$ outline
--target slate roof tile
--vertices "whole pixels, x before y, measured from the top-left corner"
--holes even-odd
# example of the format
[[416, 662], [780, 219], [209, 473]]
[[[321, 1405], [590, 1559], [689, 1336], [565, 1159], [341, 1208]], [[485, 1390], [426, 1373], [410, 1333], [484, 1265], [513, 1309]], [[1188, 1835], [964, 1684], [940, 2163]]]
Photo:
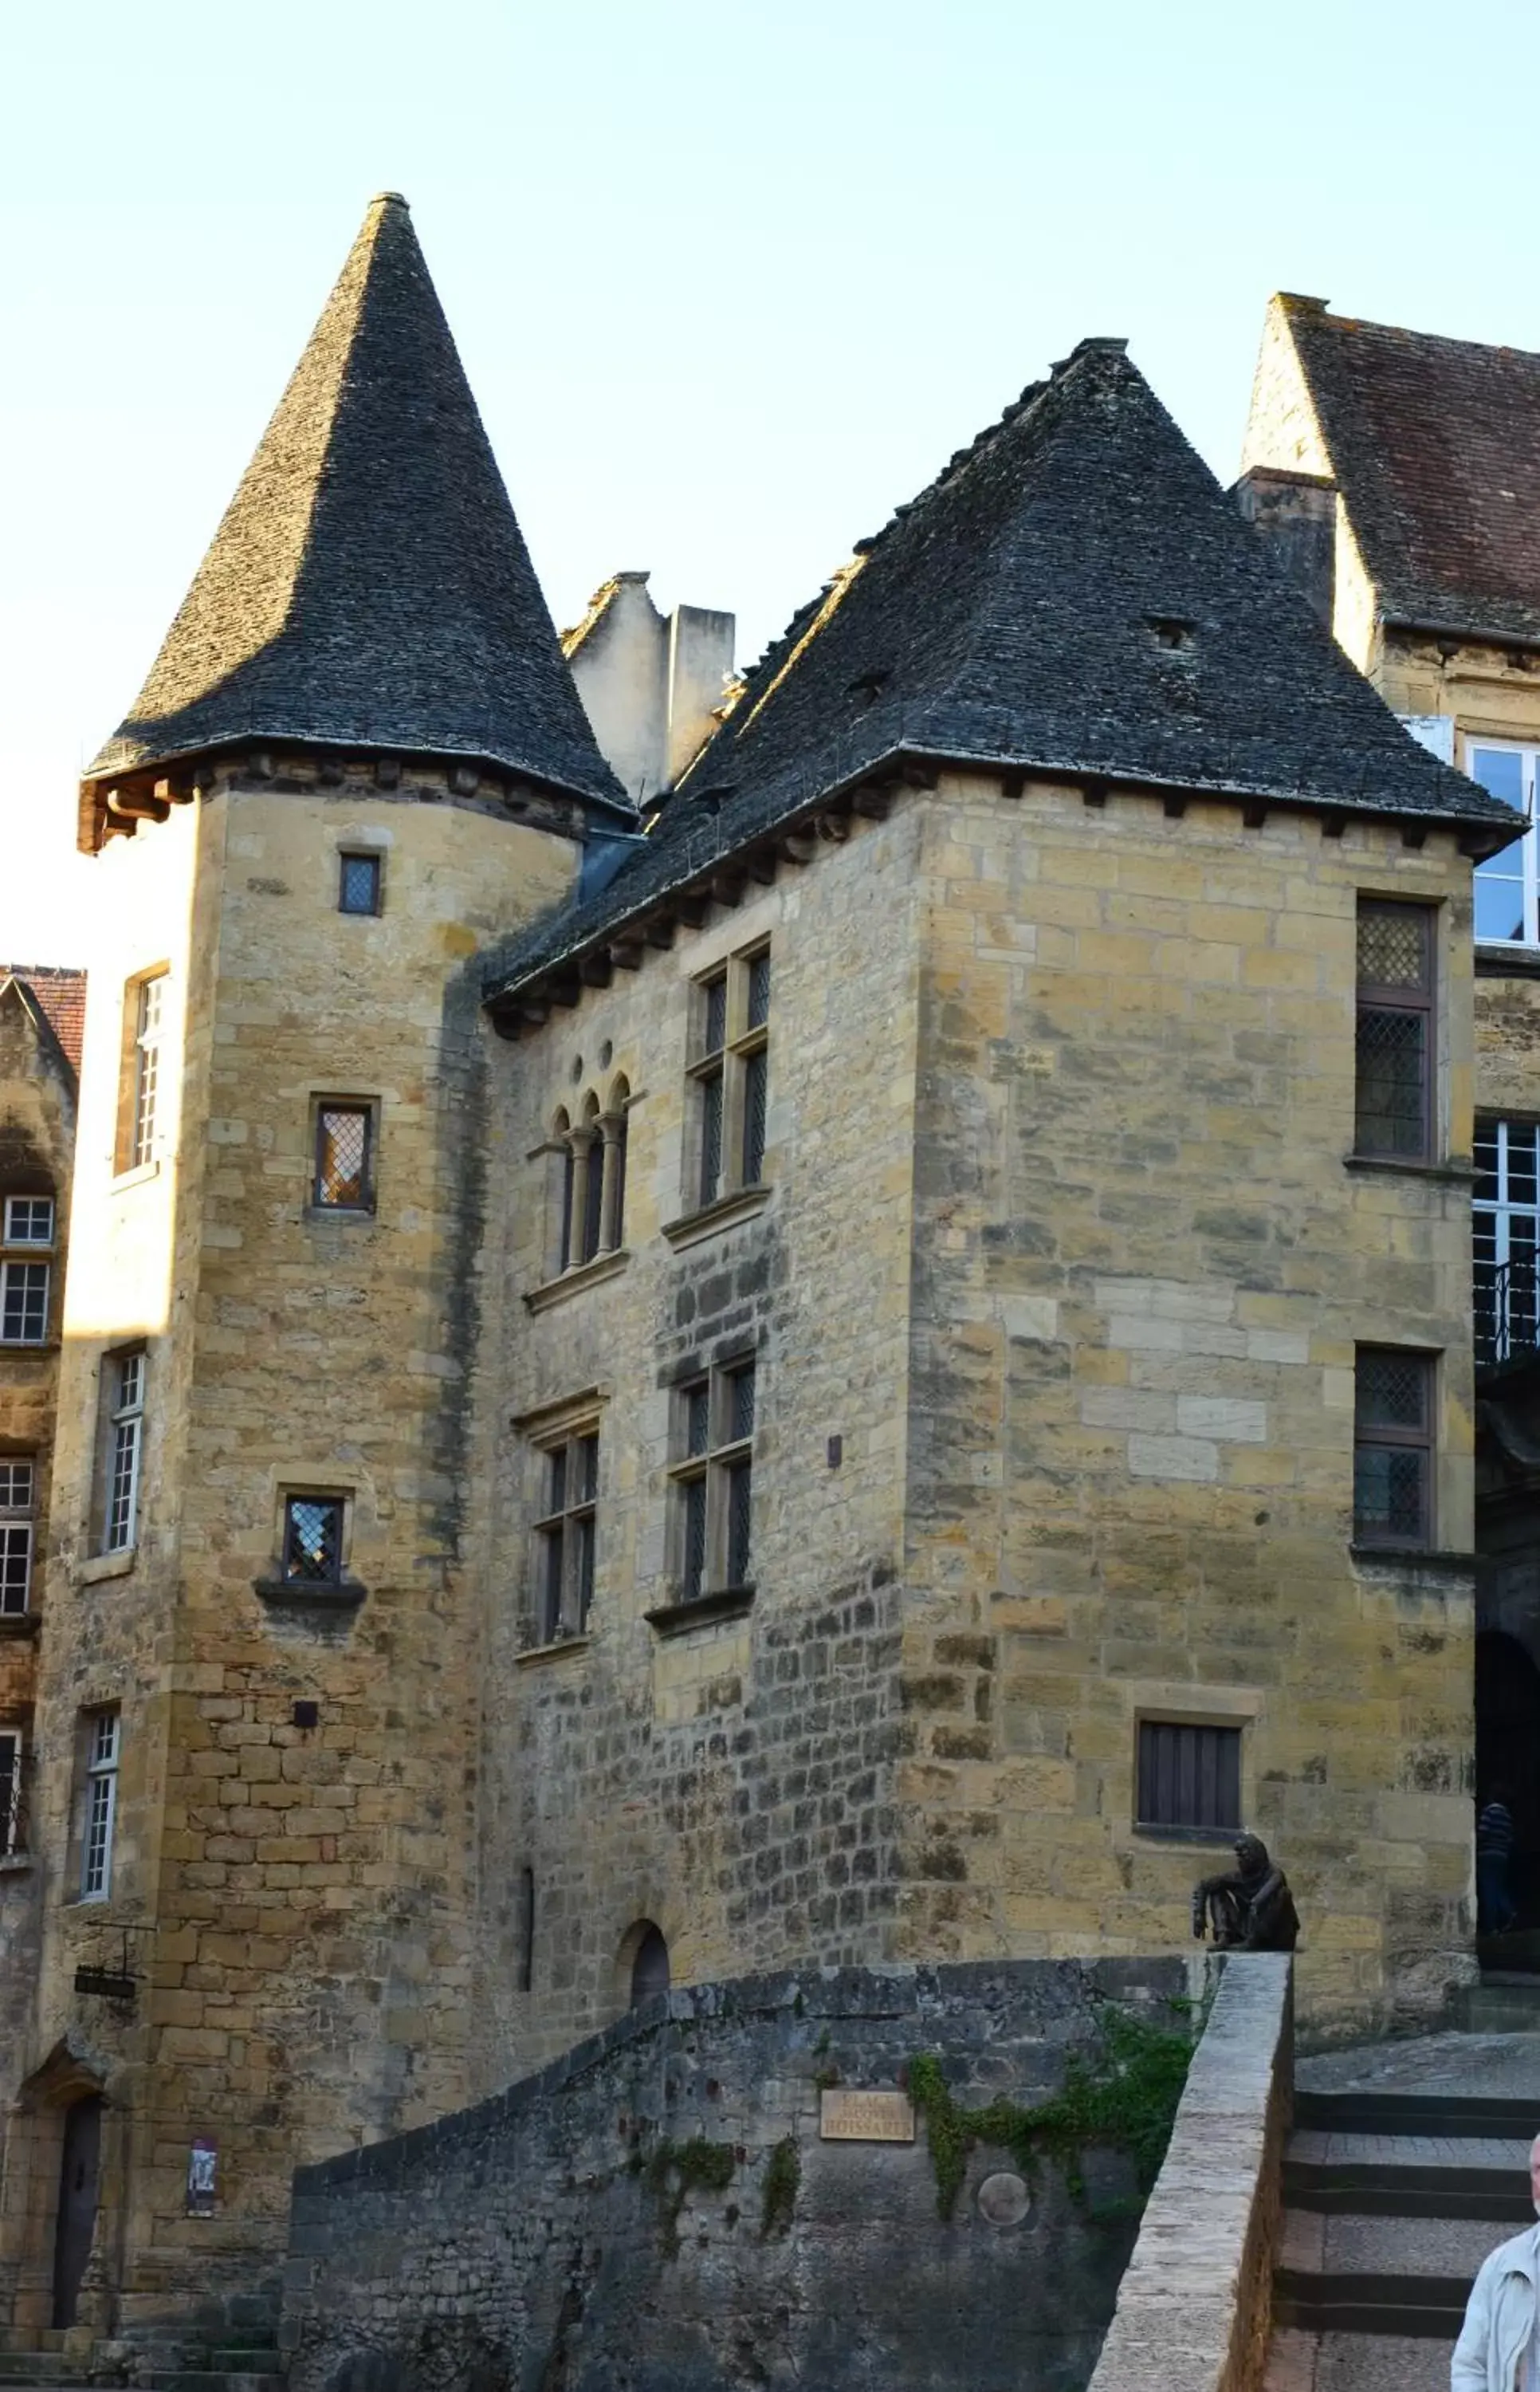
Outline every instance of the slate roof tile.
[[1270, 560], [1117, 342], [1090, 342], [977, 438], [811, 602], [747, 676], [744, 694], [637, 848], [604, 888], [547, 917], [488, 961], [489, 994], [526, 981], [796, 812], [904, 754], [1485, 826], [1497, 846], [1515, 832], [1512, 812], [1416, 745]]
[[1540, 354], [1442, 337], [1330, 314], [1320, 302], [1283, 293], [1283, 306], [1343, 502], [1384, 618], [1479, 636], [1540, 641]]
[[252, 738], [463, 759], [500, 767], [631, 815], [633, 809], [593, 739], [403, 201], [389, 193], [372, 202], [342, 274], [130, 714], [88, 769], [87, 783]]

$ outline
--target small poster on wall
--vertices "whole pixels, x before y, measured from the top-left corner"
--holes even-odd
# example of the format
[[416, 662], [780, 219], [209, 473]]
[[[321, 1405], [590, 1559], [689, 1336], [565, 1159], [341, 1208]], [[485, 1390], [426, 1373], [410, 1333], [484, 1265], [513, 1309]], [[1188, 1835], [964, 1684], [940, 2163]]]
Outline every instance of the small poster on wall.
[[217, 2152], [216, 2145], [205, 2137], [194, 2138], [189, 2152], [187, 2190], [187, 2207], [188, 2215], [212, 2215], [215, 2206], [215, 2188]]

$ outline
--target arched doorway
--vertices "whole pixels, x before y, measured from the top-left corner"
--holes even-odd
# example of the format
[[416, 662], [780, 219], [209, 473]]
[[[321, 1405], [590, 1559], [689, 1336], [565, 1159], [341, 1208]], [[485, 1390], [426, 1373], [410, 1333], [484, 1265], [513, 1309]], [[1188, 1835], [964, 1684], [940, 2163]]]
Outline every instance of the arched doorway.
[[1521, 1928], [1540, 1929], [1540, 1673], [1522, 1644], [1507, 1633], [1492, 1631], [1479, 1634], [1476, 1643], [1475, 1693], [1478, 1807], [1502, 1788], [1515, 1822], [1516, 1837], [1509, 1883]]
[[671, 1981], [668, 1947], [661, 1931], [652, 1921], [642, 1921], [631, 1933], [637, 1937], [631, 1965], [630, 2005], [635, 2008], [654, 1995], [667, 1992]]
[[73, 2102], [65, 2112], [55, 2239], [52, 2323], [56, 2329], [71, 2327], [78, 2322], [79, 2296], [95, 2234], [99, 2184], [102, 2102], [100, 2095], [89, 2095]]

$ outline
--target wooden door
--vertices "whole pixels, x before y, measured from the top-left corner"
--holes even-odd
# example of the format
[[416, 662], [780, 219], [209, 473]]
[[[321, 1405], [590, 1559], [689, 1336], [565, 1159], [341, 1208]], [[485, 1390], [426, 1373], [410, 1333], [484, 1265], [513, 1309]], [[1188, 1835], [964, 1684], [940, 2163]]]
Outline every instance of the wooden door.
[[68, 2328], [77, 2323], [79, 2292], [91, 2250], [97, 2207], [102, 2100], [92, 2095], [74, 2103], [66, 2113], [61, 2163], [55, 2248], [53, 2327]]

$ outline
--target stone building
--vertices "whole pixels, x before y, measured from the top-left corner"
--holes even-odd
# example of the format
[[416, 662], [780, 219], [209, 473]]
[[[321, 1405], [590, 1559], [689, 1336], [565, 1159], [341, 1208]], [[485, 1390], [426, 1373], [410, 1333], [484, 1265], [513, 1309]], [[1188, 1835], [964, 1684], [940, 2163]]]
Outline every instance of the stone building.
[[[659, 1984], [799, 1963], [1166, 1954], [1187, 1947], [1189, 1884], [1244, 1817], [1283, 1844], [1308, 1923], [1302, 1998], [1323, 2026], [1434, 2009], [1469, 1967], [1470, 1606], [1451, 1559], [1471, 1545], [1471, 870], [1514, 838], [1512, 810], [1410, 739], [1279, 575], [1115, 341], [1086, 342], [867, 540], [717, 710], [719, 622], [657, 630], [621, 576], [563, 659], [401, 202], [378, 201], [136, 704], [83, 784], [80, 836], [113, 890], [87, 1010], [29, 1853], [43, 1944], [8, 2051], [0, 2317], [103, 2333], [261, 2282], [279, 2249], [291, 2166], [428, 2120], [508, 2081]], [[100, 2122], [98, 2210], [83, 2273], [60, 2277], [54, 2236], [77, 2110]]]
[[[1524, 834], [1478, 866], [1474, 886], [1476, 1108], [1473, 1240], [1480, 1437], [1476, 1555], [1476, 1776], [1482, 1793], [1505, 1786], [1521, 1830], [1516, 1889], [1527, 1924], [1540, 1929], [1540, 1426], [1535, 1246], [1540, 1230], [1540, 867], [1533, 822], [1540, 730], [1540, 356], [1338, 317], [1319, 299], [1279, 293], [1267, 311], [1243, 460], [1241, 505], [1358, 665], [1422, 742], [1512, 807]], [[1521, 1956], [1510, 1943], [1500, 1956], [1508, 1967]]]

